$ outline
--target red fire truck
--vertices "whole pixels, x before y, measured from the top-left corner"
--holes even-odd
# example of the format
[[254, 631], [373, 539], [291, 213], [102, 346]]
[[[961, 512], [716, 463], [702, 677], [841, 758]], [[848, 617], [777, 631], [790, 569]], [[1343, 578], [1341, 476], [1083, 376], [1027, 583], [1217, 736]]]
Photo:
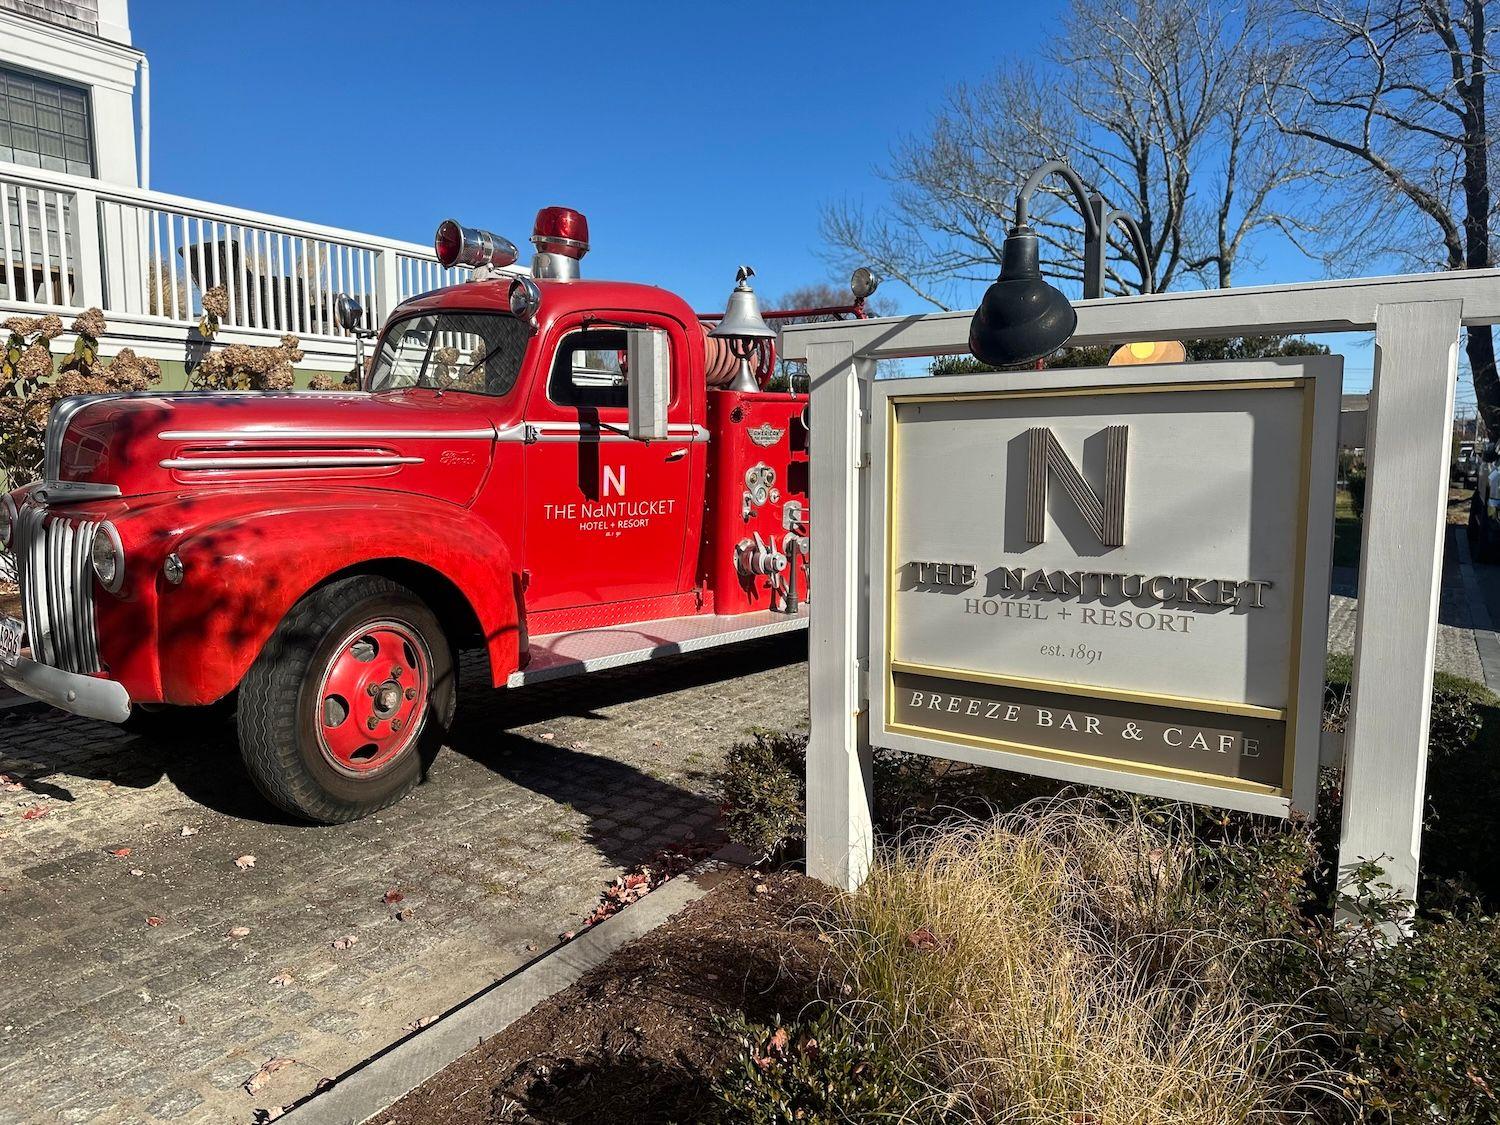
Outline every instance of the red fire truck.
[[[0, 498], [0, 543], [16, 555], [25, 620], [0, 619], [0, 680], [67, 711], [112, 722], [155, 720], [232, 698], [247, 772], [270, 802], [316, 822], [346, 822], [391, 804], [413, 785], [455, 711], [455, 652], [482, 647], [496, 687], [518, 685], [806, 627], [809, 512], [807, 396], [763, 390], [774, 367], [774, 342], [743, 268], [726, 312], [701, 315], [661, 287], [580, 278], [588, 225], [579, 212], [553, 207], [538, 212], [531, 274], [511, 269], [518, 250], [501, 237], [445, 221], [435, 241], [440, 261], [474, 268], [473, 280], [406, 300], [390, 315], [358, 392], [145, 393], [64, 399], [48, 420], [43, 480]], [[764, 316], [861, 315], [875, 279], [857, 270], [849, 305]]]

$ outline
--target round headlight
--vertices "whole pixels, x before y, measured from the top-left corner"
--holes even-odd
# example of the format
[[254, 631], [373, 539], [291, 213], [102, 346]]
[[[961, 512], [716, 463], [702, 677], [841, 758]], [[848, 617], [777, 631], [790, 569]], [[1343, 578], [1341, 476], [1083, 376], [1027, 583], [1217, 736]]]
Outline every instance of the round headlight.
[[118, 533], [112, 524], [106, 522], [99, 525], [94, 534], [91, 549], [91, 563], [98, 580], [105, 589], [111, 592], [118, 592], [123, 581], [124, 563], [123, 550]]
[[17, 519], [17, 512], [14, 504], [8, 496], [0, 496], [0, 549], [11, 549], [13, 545], [15, 527]]

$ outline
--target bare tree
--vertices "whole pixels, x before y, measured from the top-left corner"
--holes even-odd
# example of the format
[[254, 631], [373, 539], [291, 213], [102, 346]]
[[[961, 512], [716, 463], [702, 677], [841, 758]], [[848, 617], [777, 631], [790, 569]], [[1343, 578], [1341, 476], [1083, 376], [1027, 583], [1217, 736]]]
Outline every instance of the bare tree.
[[[1236, 5], [1204, 4], [1188, 0], [1073, 0], [1045, 74], [1024, 63], [1006, 63], [984, 84], [956, 87], [935, 117], [930, 134], [900, 143], [883, 175], [891, 185], [890, 206], [869, 215], [847, 200], [824, 208], [824, 234], [839, 262], [867, 261], [937, 307], [946, 307], [959, 282], [993, 279], [1019, 184], [1042, 160], [1065, 159], [1093, 186], [1140, 221], [1150, 250], [1145, 263], [1119, 229], [1110, 234], [1116, 261], [1132, 262], [1134, 269], [1112, 269], [1106, 285], [1116, 293], [1135, 286], [1143, 266], [1162, 290], [1194, 275], [1228, 286], [1252, 236], [1271, 227], [1305, 235], [1309, 224], [1290, 206], [1292, 186], [1317, 174], [1306, 143], [1273, 127], [1261, 102], [1284, 60], [1275, 43], [1270, 0], [1244, 0]], [[1046, 270], [1055, 277], [1081, 282], [1082, 221], [1070, 204], [1034, 209]]]
[[[853, 304], [854, 296], [848, 287], [827, 283], [815, 283], [788, 290], [766, 308], [777, 310], [787, 310], [843, 307]], [[776, 373], [772, 376], [767, 389], [805, 393], [808, 389], [805, 362], [788, 360], [778, 354]], [[770, 323], [777, 329], [793, 324], [820, 323], [847, 319], [851, 314], [824, 314], [777, 318]], [[869, 298], [866, 304], [867, 314], [871, 316], [891, 315], [896, 309], [882, 293]]]
[[[1473, 269], [1494, 266], [1493, 230], [1497, 217], [1490, 148], [1496, 143], [1487, 120], [1487, 81], [1495, 62], [1487, 46], [1486, 0], [1291, 0], [1286, 25], [1297, 33], [1290, 60], [1271, 86], [1274, 117], [1287, 135], [1315, 143], [1337, 158], [1347, 193], [1341, 210], [1360, 217], [1328, 249], [1346, 260], [1391, 259], [1421, 268]], [[1490, 432], [1500, 432], [1500, 381], [1497, 377], [1493, 331], [1489, 326], [1468, 329], [1466, 347], [1479, 409]]]

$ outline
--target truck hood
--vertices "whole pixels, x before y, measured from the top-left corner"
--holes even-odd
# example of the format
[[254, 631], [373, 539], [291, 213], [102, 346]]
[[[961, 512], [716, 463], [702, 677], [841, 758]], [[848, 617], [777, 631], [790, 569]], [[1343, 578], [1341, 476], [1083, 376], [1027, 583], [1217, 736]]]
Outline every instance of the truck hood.
[[384, 394], [291, 392], [185, 393], [175, 394], [134, 394], [63, 400], [53, 410], [47, 433], [46, 489], [49, 503], [101, 493], [131, 496], [209, 486], [356, 484], [467, 503], [475, 496], [490, 463], [496, 433], [491, 421], [472, 397], [454, 393], [438, 399], [430, 392]]

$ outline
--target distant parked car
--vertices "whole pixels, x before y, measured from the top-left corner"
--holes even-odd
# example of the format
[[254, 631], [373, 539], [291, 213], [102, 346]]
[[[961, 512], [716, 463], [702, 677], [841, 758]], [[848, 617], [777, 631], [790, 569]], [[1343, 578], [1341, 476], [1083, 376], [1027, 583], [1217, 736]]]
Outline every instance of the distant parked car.
[[1474, 557], [1480, 562], [1490, 562], [1500, 558], [1500, 455], [1494, 442], [1486, 444], [1481, 454], [1468, 520], [1468, 532]]
[[1476, 486], [1482, 461], [1470, 445], [1468, 448], [1461, 448], [1451, 467], [1450, 476], [1452, 483], [1461, 486]]

